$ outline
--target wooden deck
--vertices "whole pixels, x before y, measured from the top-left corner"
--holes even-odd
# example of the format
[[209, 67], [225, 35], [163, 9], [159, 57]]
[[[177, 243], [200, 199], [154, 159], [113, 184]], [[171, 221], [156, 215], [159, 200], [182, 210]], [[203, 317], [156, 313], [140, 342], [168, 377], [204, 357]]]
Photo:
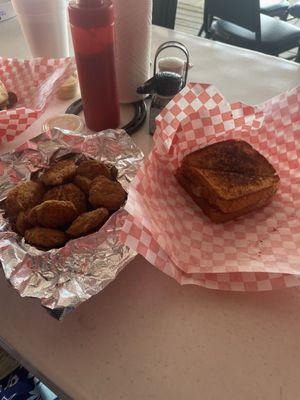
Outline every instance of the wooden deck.
[[202, 24], [203, 20], [203, 14], [204, 0], [179, 0], [178, 3], [177, 15], [176, 20], [175, 29], [179, 31], [191, 34], [197, 35]]

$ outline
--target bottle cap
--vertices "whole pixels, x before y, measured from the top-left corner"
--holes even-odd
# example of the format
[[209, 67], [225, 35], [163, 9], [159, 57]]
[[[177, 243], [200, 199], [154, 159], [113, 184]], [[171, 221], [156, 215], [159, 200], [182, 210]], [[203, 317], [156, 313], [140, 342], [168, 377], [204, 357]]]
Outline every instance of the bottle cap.
[[114, 20], [114, 16], [113, 5], [111, 0], [74, 0], [69, 3], [69, 11], [70, 21], [72, 25], [79, 27], [88, 29], [91, 28], [105, 26], [113, 24]]

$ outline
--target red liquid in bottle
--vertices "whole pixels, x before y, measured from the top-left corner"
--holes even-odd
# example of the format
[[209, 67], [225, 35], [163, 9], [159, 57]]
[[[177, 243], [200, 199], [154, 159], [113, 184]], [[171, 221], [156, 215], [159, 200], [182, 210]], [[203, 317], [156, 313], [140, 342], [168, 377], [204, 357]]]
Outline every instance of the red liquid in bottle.
[[69, 15], [77, 67], [81, 91], [86, 124], [89, 129], [96, 131], [118, 127], [120, 121], [119, 100], [118, 102], [116, 75], [114, 52], [114, 21], [113, 6], [110, 0], [78, 0], [70, 2], [69, 7]]

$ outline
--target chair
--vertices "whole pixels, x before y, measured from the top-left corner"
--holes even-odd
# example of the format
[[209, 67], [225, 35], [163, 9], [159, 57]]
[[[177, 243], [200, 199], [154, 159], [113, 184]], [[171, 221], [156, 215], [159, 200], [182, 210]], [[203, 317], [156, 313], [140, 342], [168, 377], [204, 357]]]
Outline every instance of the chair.
[[300, 17], [300, 2], [298, 2], [294, 4], [289, 8], [289, 14], [293, 17], [299, 19]]
[[153, 17], [152, 24], [157, 25], [171, 29], [174, 29], [176, 16], [177, 6], [177, 4], [178, 0], [153, 0]]
[[296, 55], [295, 60], [293, 60], [297, 63], [300, 63], [300, 45], [299, 45], [297, 54]]
[[299, 44], [298, 50], [295, 60], [295, 63], [296, 61], [299, 65], [300, 63], [300, 42]]
[[[284, 52], [297, 47], [300, 39], [300, 29], [288, 23], [260, 13], [260, 5], [259, 0], [206, 0], [204, 10], [204, 22], [203, 27], [199, 33], [204, 30], [207, 37], [211, 37], [215, 40], [242, 47], [277, 56]], [[215, 16], [219, 19], [214, 21]]]
[[289, 2], [286, 0], [260, 0], [260, 9], [261, 13], [274, 17], [278, 17], [283, 20], [286, 20], [288, 14]]

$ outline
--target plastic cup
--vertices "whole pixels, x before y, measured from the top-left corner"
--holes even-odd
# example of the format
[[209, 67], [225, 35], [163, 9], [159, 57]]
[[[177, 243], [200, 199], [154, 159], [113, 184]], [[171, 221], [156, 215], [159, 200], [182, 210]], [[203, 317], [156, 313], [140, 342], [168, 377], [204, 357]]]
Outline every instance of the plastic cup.
[[68, 29], [67, 8], [67, 4], [66, 0], [12, 0], [12, 2], [30, 50], [33, 57], [60, 58], [69, 56], [69, 44]]

